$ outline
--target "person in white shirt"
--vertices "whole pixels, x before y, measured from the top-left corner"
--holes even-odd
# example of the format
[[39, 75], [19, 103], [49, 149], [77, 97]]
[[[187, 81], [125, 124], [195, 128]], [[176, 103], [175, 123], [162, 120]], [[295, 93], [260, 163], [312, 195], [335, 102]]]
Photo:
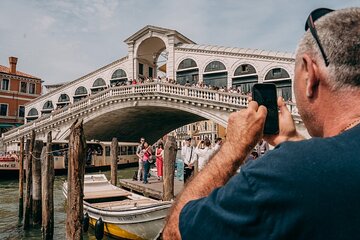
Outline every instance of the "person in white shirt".
[[222, 138], [216, 138], [214, 148], [214, 152], [217, 152], [220, 148], [222, 144]]
[[138, 155], [138, 161], [139, 165], [137, 177], [137, 181], [141, 181], [142, 179], [142, 173], [144, 169], [143, 160], [142, 162], [143, 156], [143, 147], [145, 140], [146, 139], [142, 137], [140, 140], [140, 144], [138, 146], [136, 152], [137, 157]]
[[269, 144], [265, 141], [262, 139], [260, 141], [255, 148], [256, 148], [257, 153], [259, 157], [265, 154], [269, 149]]
[[[198, 156], [198, 171], [201, 171], [204, 167], [213, 154], [214, 152], [214, 150], [210, 148], [211, 144], [210, 140], [206, 138], [205, 140], [199, 142], [195, 150], [195, 154]], [[200, 148], [200, 144], [204, 146], [204, 148]]]
[[184, 183], [186, 183], [189, 178], [192, 174], [194, 169], [194, 163], [196, 159], [195, 150], [193, 146], [191, 146], [191, 138], [187, 138], [185, 142], [182, 147], [181, 151], [181, 155], [184, 162]]

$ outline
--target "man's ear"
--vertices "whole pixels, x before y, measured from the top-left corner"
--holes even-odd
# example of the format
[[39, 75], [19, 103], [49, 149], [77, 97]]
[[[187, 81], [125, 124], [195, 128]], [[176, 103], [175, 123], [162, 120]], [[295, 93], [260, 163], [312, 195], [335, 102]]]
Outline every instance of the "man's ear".
[[309, 99], [310, 98], [314, 97], [315, 93], [316, 92], [319, 85], [319, 76], [318, 67], [316, 63], [306, 54], [304, 54], [303, 57], [302, 62], [303, 60], [303, 69], [306, 73], [307, 76], [306, 81], [306, 95]]

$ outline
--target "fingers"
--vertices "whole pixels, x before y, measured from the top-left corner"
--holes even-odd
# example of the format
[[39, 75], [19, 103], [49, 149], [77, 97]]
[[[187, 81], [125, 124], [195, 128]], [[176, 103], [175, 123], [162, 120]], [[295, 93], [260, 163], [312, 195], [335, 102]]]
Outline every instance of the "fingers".
[[257, 111], [258, 107], [258, 103], [256, 101], [252, 101], [248, 103], [248, 107], [249, 109]]
[[265, 119], [267, 115], [267, 108], [265, 106], [261, 105], [261, 107], [260, 105], [257, 112], [260, 117]]
[[282, 97], [278, 97], [277, 103], [279, 108], [280, 112], [283, 113], [289, 112], [290, 113], [287, 107], [285, 102], [284, 101]]

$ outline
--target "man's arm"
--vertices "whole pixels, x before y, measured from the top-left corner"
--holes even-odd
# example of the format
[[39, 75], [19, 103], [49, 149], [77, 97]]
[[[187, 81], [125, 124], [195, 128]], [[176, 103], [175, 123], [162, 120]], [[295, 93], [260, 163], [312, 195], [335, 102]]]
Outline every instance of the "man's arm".
[[170, 213], [163, 232], [163, 239], [181, 239], [179, 228], [179, 216], [182, 209], [188, 202], [208, 195], [216, 188], [224, 185], [234, 174], [251, 150], [261, 138], [266, 116], [266, 108], [262, 106], [258, 107], [257, 102], [250, 102], [247, 109], [231, 114], [228, 121], [227, 139], [219, 151], [209, 162], [205, 167], [192, 181], [188, 183], [185, 189], [178, 195]]

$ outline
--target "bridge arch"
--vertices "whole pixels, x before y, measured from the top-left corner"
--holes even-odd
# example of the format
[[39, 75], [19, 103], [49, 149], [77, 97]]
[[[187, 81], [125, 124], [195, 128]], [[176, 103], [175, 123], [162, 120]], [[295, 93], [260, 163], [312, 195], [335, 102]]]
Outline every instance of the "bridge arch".
[[136, 57], [136, 67], [137, 77], [144, 78], [153, 78], [157, 77], [157, 72], [156, 74], [157, 67], [156, 63], [160, 55], [167, 47], [167, 39], [161, 36], [152, 36], [150, 32], [151, 36], [147, 38], [140, 41], [135, 49]]
[[[163, 100], [145, 100], [133, 102], [122, 102], [107, 108], [99, 108], [90, 115], [84, 118], [84, 129], [87, 139], [92, 139], [108, 141], [113, 137], [117, 137], [121, 141], [136, 141], [143, 135], [147, 140], [152, 143], [171, 131], [176, 129], [184, 125], [203, 120], [211, 120], [225, 127], [227, 124], [227, 118], [224, 119], [224, 114], [228, 116], [229, 112], [222, 113], [217, 109], [208, 109], [204, 111], [199, 111], [199, 107], [195, 105], [189, 105], [179, 102], [170, 104]], [[68, 139], [70, 132], [67, 130], [59, 139]]]

